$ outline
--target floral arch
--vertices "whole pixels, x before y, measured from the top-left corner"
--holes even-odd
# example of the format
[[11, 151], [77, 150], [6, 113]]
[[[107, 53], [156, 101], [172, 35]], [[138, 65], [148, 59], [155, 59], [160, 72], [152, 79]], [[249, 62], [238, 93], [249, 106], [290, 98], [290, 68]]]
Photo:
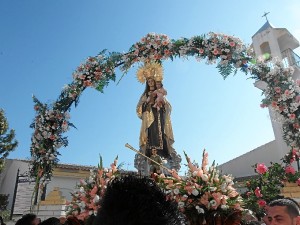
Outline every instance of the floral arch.
[[68, 139], [62, 135], [74, 124], [69, 122], [70, 116], [69, 114], [72, 104], [77, 105], [81, 94], [88, 87], [92, 87], [103, 93], [103, 88], [116, 79], [115, 68], [119, 67], [124, 74], [130, 69], [133, 64], [148, 61], [155, 61], [160, 63], [166, 59], [195, 57], [198, 60], [206, 60], [206, 64], [216, 64], [219, 72], [224, 79], [231, 74], [235, 73], [239, 70], [245, 74], [249, 74], [252, 79], [264, 81], [268, 84], [267, 89], [264, 91], [265, 97], [262, 101], [261, 107], [266, 107], [270, 106], [282, 116], [283, 120], [284, 135], [283, 138], [291, 149], [290, 153], [286, 157], [286, 162], [289, 163], [298, 158], [300, 145], [300, 112], [299, 108], [300, 102], [300, 81], [294, 81], [291, 76], [293, 73], [293, 68], [285, 68], [281, 62], [276, 60], [266, 62], [262, 59], [254, 59], [251, 49], [246, 46], [239, 38], [223, 34], [213, 33], [212, 32], [206, 35], [196, 36], [189, 39], [185, 38], [174, 40], [165, 35], [152, 33], [148, 34], [138, 42], [132, 45], [127, 53], [107, 52], [105, 49], [96, 56], [87, 58], [73, 73], [73, 81], [62, 90], [57, 100], [49, 105], [41, 103], [36, 97], [33, 97], [36, 114], [35, 118], [31, 126], [34, 130], [31, 147], [30, 149], [32, 158], [31, 169], [31, 176], [37, 177], [37, 183], [43, 182], [48, 179], [51, 179], [53, 169], [58, 162], [59, 148], [68, 145]]

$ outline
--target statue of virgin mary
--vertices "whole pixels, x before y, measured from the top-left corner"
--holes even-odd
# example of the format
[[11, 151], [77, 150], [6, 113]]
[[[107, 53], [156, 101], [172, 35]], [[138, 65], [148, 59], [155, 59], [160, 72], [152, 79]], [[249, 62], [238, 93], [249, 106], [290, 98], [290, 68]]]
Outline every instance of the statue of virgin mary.
[[[152, 149], [157, 149], [157, 154], [168, 161], [168, 166], [172, 169], [180, 170], [181, 157], [178, 155], [173, 147], [174, 139], [171, 120], [171, 113], [172, 107], [165, 97], [164, 102], [161, 108], [155, 107], [155, 100], [157, 97], [155, 90], [157, 89], [156, 85], [158, 84], [162, 85], [163, 75], [163, 70], [161, 65], [157, 63], [147, 63], [136, 73], [140, 82], [146, 82], [145, 90], [141, 96], [137, 106], [137, 115], [142, 121], [139, 140], [140, 151], [144, 154], [149, 157]], [[136, 155], [135, 166], [139, 171], [144, 170], [140, 167], [145, 167], [143, 160], [139, 155]]]

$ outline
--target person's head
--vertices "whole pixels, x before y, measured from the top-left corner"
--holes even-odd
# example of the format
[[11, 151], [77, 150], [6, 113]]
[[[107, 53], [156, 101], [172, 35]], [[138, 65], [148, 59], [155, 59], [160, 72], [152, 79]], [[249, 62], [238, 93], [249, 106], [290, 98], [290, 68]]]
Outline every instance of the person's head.
[[151, 88], [153, 91], [153, 89], [157, 89], [156, 88], [155, 80], [152, 78], [148, 78], [146, 82], [146, 86], [145, 89], [144, 94], [149, 92]]
[[40, 223], [42, 224], [39, 225], [61, 225], [60, 220], [59, 219], [54, 217], [51, 217], [47, 219]]
[[291, 199], [287, 198], [283, 198], [281, 199], [277, 199], [269, 203], [267, 213], [269, 225], [300, 225], [300, 211], [298, 203]]
[[148, 178], [143, 178], [130, 175], [116, 178], [108, 184], [106, 192], [102, 200], [100, 208], [95, 219], [94, 224], [101, 225], [177, 225], [182, 224], [183, 220], [175, 202], [166, 201], [166, 196], [156, 184], [154, 181]]
[[163, 85], [161, 81], [156, 81], [155, 84], [156, 84], [156, 88], [158, 89], [162, 87], [163, 87]]
[[153, 148], [151, 152], [153, 154], [151, 155], [156, 155], [157, 153], [157, 149]]
[[68, 216], [66, 221], [65, 222], [66, 225], [81, 225], [80, 221], [74, 216]]
[[59, 218], [60, 224], [63, 224], [61, 225], [65, 224], [66, 220], [67, 220], [66, 217], [63, 216]]
[[35, 214], [26, 214], [22, 216], [22, 218], [17, 221], [15, 225], [36, 225], [40, 224], [40, 219], [38, 218], [37, 217]]

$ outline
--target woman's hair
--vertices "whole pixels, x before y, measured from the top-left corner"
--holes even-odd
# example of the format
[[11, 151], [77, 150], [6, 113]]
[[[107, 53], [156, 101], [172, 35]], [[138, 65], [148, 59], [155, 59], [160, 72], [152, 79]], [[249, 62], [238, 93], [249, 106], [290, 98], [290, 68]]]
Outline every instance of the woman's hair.
[[96, 218], [93, 224], [102, 225], [179, 225], [183, 224], [183, 218], [181, 214], [178, 210], [176, 202], [167, 201], [166, 196], [153, 180], [146, 178], [142, 178], [131, 175], [129, 176], [124, 176], [119, 178], [115, 178], [108, 186]]

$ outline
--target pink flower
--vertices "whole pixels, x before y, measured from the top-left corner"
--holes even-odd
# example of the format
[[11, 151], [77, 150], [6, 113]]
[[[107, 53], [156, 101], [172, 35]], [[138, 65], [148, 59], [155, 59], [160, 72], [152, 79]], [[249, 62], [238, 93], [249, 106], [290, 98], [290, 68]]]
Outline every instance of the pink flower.
[[235, 42], [231, 42], [228, 44], [232, 47], [236, 46], [235, 45]]
[[299, 87], [300, 85], [300, 80], [298, 79], [297, 78], [296, 83]]
[[279, 87], [275, 87], [274, 89], [276, 93], [280, 93], [281, 92], [281, 88]]
[[296, 182], [299, 187], [300, 185], [300, 178], [298, 178], [298, 180]]
[[260, 104], [260, 107], [263, 108], [267, 107], [268, 106], [264, 104]]
[[263, 163], [258, 163], [256, 167], [256, 169], [257, 173], [262, 174], [266, 173], [268, 170], [267, 166]]
[[256, 197], [260, 198], [264, 196], [262, 195], [259, 187], [257, 187], [254, 192], [255, 192]]
[[284, 94], [287, 95], [291, 94], [290, 93], [290, 91], [289, 90], [285, 90]]
[[98, 189], [96, 184], [91, 191], [90, 194], [92, 197], [95, 197], [95, 194], [96, 196]]
[[213, 53], [214, 55], [218, 55], [219, 51], [216, 49], [214, 49]]
[[290, 114], [289, 118], [292, 120], [294, 120], [296, 117], [296, 115], [294, 114]]
[[221, 200], [223, 196], [220, 192], [216, 193], [212, 193], [212, 195], [214, 199], [216, 202], [216, 204], [214, 208], [216, 209], [220, 204], [221, 202]]
[[298, 153], [297, 149], [293, 148], [292, 150], [292, 154], [293, 156], [297, 155], [297, 151]]
[[207, 173], [207, 169], [206, 168], [208, 164], [208, 154], [205, 150], [204, 148], [203, 152], [202, 165], [201, 165], [203, 172], [203, 173]]
[[231, 198], [233, 198], [239, 195], [239, 193], [237, 191], [233, 190], [227, 195]]
[[298, 104], [300, 101], [300, 95], [297, 95], [295, 99], [295, 100]]
[[200, 199], [200, 203], [206, 206], [207, 206], [209, 202], [209, 198], [210, 196], [208, 192], [205, 192], [204, 195], [202, 195]]
[[257, 202], [260, 208], [261, 207], [265, 207], [267, 203], [265, 203], [267, 202], [261, 199], [257, 201]]
[[293, 174], [293, 176], [296, 172], [294, 168], [290, 165], [285, 168], [285, 172], [288, 174]]
[[199, 49], [199, 53], [202, 54], [204, 53], [204, 50], [203, 49]]
[[277, 102], [276, 101], [272, 101], [272, 106], [273, 108], [277, 107]]
[[295, 129], [299, 129], [300, 127], [298, 123], [294, 123], [293, 126]]

